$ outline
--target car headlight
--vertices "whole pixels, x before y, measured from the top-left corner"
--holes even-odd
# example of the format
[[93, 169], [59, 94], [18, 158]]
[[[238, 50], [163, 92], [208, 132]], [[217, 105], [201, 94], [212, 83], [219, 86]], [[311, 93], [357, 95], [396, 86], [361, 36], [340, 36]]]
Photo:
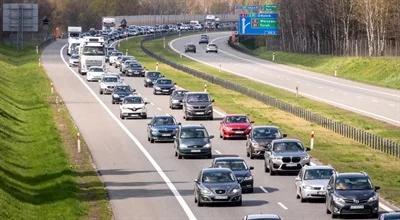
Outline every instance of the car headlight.
[[113, 97], [118, 98], [120, 96], [117, 94], [113, 94]]
[[310, 159], [310, 155], [306, 155], [303, 159], [304, 160], [309, 160]]
[[307, 185], [303, 185], [303, 188], [307, 190], [310, 190], [314, 187]]
[[369, 198], [368, 201], [369, 202], [373, 202], [378, 200], [379, 199], [378, 194], [375, 194], [375, 195]]
[[344, 199], [335, 195], [332, 197], [332, 198], [334, 202], [341, 204], [344, 204], [345, 203]]
[[272, 156], [272, 159], [275, 160], [281, 160], [282, 158], [282, 156]]
[[230, 127], [224, 127], [224, 130], [231, 131], [233, 129]]
[[151, 131], [153, 133], [158, 133], [158, 129], [152, 128]]
[[241, 190], [240, 186], [235, 186], [231, 191], [231, 193], [236, 194], [240, 192], [241, 192]]
[[161, 88], [157, 86], [153, 88], [155, 88], [155, 90], [161, 90]]
[[210, 148], [212, 146], [209, 144], [207, 144], [202, 147], [206, 148]]
[[201, 187], [200, 190], [201, 190], [201, 194], [208, 195], [212, 195], [213, 194], [212, 191], [205, 187]]
[[251, 175], [247, 176], [243, 179], [246, 180], [252, 180], [253, 178], [253, 176]]

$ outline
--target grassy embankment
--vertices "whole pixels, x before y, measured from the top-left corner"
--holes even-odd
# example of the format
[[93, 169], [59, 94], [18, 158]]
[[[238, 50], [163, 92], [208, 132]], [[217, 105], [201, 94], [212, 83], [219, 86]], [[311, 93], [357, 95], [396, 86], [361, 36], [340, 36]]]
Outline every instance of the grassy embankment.
[[[371, 149], [354, 141], [350, 140], [323, 128], [275, 108], [266, 105], [256, 100], [235, 92], [207, 82], [161, 63], [159, 67], [163, 74], [175, 81], [178, 85], [193, 91], [203, 90], [203, 85], [207, 83], [209, 91], [216, 101], [216, 105], [228, 113], [248, 113], [252, 119], [256, 121], [256, 124], [272, 124], [280, 126], [289, 136], [301, 139], [304, 143], [308, 143], [311, 130], [315, 131], [317, 135], [316, 140], [316, 147], [312, 152], [312, 156], [317, 158], [324, 163], [331, 164], [339, 171], [358, 171], [363, 170], [369, 173], [376, 184], [382, 186], [382, 194], [385, 198], [400, 205], [400, 160]], [[133, 39], [121, 44], [122, 51], [128, 50], [141, 62], [149, 69], [155, 68], [157, 61], [145, 55], [140, 49], [140, 39]], [[173, 59], [176, 55], [167, 49], [163, 49], [161, 40], [146, 42], [146, 47]], [[195, 68], [202, 68], [206, 71], [211, 70], [196, 63]], [[237, 82], [243, 83], [246, 80], [230, 77]], [[261, 91], [261, 87], [257, 86], [258, 90]], [[290, 98], [290, 94], [285, 94]]]
[[0, 219], [111, 219], [111, 211], [108, 205], [106, 192], [91, 164], [90, 154], [84, 142], [82, 144], [82, 150], [81, 154], [76, 154], [76, 129], [67, 111], [64, 106], [55, 104], [55, 94], [50, 93], [50, 83], [42, 68], [38, 67], [38, 56], [33, 48], [26, 49], [17, 53], [14, 48], [6, 46], [0, 46], [0, 208]]
[[[337, 71], [337, 77], [339, 77], [351, 80], [378, 86], [396, 89], [400, 89], [400, 57], [343, 57], [327, 55], [319, 55], [307, 54], [291, 53], [276, 51], [275, 62], [300, 68], [328, 75], [334, 76], [335, 68]], [[273, 52], [268, 50], [264, 47], [261, 47], [254, 50], [249, 50], [257, 57], [267, 60], [272, 61]]]

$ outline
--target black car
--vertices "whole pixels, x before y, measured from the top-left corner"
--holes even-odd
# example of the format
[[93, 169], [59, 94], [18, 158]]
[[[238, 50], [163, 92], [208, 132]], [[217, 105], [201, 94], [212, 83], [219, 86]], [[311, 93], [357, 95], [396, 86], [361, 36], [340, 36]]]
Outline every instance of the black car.
[[175, 89], [175, 84], [172, 80], [164, 78], [161, 78], [157, 79], [153, 86], [153, 93], [154, 95], [161, 94], [165, 94], [170, 95]]
[[193, 44], [188, 44], [186, 45], [185, 46], [184, 52], [186, 52], [184, 53], [191, 52], [196, 53], [196, 46]]
[[204, 204], [221, 203], [232, 203], [241, 207], [242, 203], [241, 185], [238, 183], [234, 174], [230, 169], [224, 168], [205, 168], [199, 173], [198, 178], [194, 180], [195, 184], [194, 188], [195, 202], [199, 206], [203, 206]]
[[174, 141], [175, 137], [178, 127], [178, 125], [174, 117], [170, 115], [165, 115], [163, 116], [154, 116], [151, 121], [148, 125], [147, 131], [148, 135], [148, 141], [152, 143], [156, 141]]
[[135, 63], [131, 63], [127, 69], [126, 68], [125, 75], [128, 76], [140, 76], [144, 77], [145, 73], [143, 66], [139, 65], [141, 64]]
[[379, 205], [379, 195], [377, 191], [381, 188], [377, 186], [374, 187], [370, 178], [364, 171], [360, 173], [336, 173], [332, 175], [327, 186], [326, 205], [326, 210], [327, 214], [332, 214], [333, 219], [343, 214], [353, 214], [370, 215], [374, 217], [378, 217]]
[[242, 158], [238, 157], [218, 157], [213, 160], [211, 167], [216, 168], [227, 168], [232, 170], [235, 175], [237, 180], [240, 184], [242, 189], [242, 192], [253, 192], [254, 190], [253, 186], [254, 184], [253, 176], [251, 172], [254, 168], [255, 167], [248, 166], [244, 160]]
[[163, 76], [160, 72], [154, 71], [147, 71], [145, 74], [144, 82], [144, 86], [147, 87], [149, 87], [153, 86], [153, 85], [158, 79], [163, 77]]
[[246, 144], [246, 153], [247, 157], [250, 157], [250, 159], [254, 159], [256, 157], [260, 157], [264, 156], [265, 150], [266, 152], [267, 147], [271, 147], [271, 142], [276, 139], [280, 139], [288, 136], [286, 134], [282, 134], [279, 128], [274, 126], [254, 126], [251, 132], [249, 133]]
[[187, 156], [204, 156], [208, 158], [212, 158], [211, 139], [215, 137], [213, 135], [209, 135], [206, 129], [203, 125], [179, 125], [174, 144], [175, 155], [178, 159], [182, 159], [182, 157]]
[[189, 92], [186, 90], [174, 90], [171, 95], [170, 97], [169, 104], [170, 108], [173, 109], [178, 108], [182, 108], [183, 106], [183, 104], [182, 104], [185, 93]]
[[135, 89], [133, 89], [128, 85], [116, 85], [114, 89], [111, 96], [112, 98], [112, 104], [114, 104], [121, 103], [126, 96], [132, 95], [135, 91]]

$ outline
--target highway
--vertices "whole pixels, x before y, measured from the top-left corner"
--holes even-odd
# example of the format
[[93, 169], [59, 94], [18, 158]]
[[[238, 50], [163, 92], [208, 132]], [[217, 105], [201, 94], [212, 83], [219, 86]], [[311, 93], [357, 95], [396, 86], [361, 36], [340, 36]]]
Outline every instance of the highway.
[[296, 87], [298, 87], [300, 95], [344, 109], [351, 111], [389, 123], [400, 127], [400, 90], [389, 89], [368, 85], [308, 71], [271, 62], [244, 54], [229, 47], [227, 40], [232, 32], [220, 32], [218, 33], [209, 33], [210, 41], [218, 45], [219, 49], [219, 54], [205, 53], [205, 45], [198, 46], [197, 53], [184, 53], [184, 45], [189, 42], [197, 44], [200, 38], [199, 34], [179, 38], [170, 42], [170, 47], [178, 53], [194, 60], [216, 68], [263, 83], [292, 92], [296, 92]]
[[[238, 155], [246, 159], [248, 164], [255, 167], [254, 173], [256, 189], [254, 193], [243, 195], [243, 206], [239, 207], [222, 205], [207, 207], [197, 207], [194, 202], [193, 189], [193, 182], [201, 169], [210, 166], [211, 159], [187, 159], [179, 160], [174, 156], [172, 143], [160, 143], [150, 144], [147, 140], [146, 128], [151, 116], [161, 114], [173, 114], [178, 121], [186, 124], [181, 110], [169, 110], [168, 105], [168, 96], [156, 96], [152, 94], [152, 89], [143, 87], [143, 78], [124, 78], [124, 82], [130, 85], [149, 102], [147, 120], [140, 119], [124, 120], [119, 119], [119, 105], [111, 105], [111, 96], [98, 94], [98, 82], [86, 82], [85, 78], [77, 74], [77, 69], [68, 67], [65, 45], [66, 40], [58, 40], [47, 47], [44, 51], [41, 59], [44, 67], [58, 92], [63, 100], [91, 151], [95, 164], [108, 191], [115, 219], [242, 219], [245, 215], [253, 213], [275, 213], [288, 220], [295, 219], [319, 220], [332, 218], [325, 211], [325, 202], [300, 203], [296, 198], [294, 183], [295, 176], [289, 175], [270, 176], [264, 173], [263, 160], [251, 160], [245, 157], [245, 140], [221, 140], [218, 134], [219, 120], [224, 114], [215, 112], [214, 121], [189, 121], [190, 124], [204, 124], [209, 132], [217, 137], [212, 142], [214, 157], [233, 155]], [[117, 72], [115, 68], [109, 66], [109, 71]], [[200, 51], [199, 56], [204, 57]], [[176, 42], [176, 46], [181, 42]]]

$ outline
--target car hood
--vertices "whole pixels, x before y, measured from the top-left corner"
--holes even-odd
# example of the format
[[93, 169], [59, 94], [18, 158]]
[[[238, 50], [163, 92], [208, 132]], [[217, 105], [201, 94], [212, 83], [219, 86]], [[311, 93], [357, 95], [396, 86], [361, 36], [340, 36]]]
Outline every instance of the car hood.
[[213, 191], [218, 190], [226, 190], [224, 191], [229, 192], [233, 187], [240, 185], [236, 182], [229, 182], [227, 183], [203, 183], [202, 185]]
[[303, 183], [304, 185], [315, 186], [321, 186], [326, 187], [328, 185], [329, 179], [317, 179], [315, 180], [304, 180]]
[[254, 141], [260, 145], [263, 146], [265, 146], [269, 144], [274, 140], [276, 139], [253, 139], [253, 141]]
[[161, 85], [157, 84], [154, 86], [159, 87], [163, 89], [169, 89], [175, 86], [171, 84], [165, 85], [166, 84]]
[[376, 194], [374, 190], [336, 190], [336, 192], [335, 193], [346, 199], [364, 200], [368, 199]]
[[189, 106], [207, 106], [211, 104], [211, 102], [190, 102], [186, 104]]
[[172, 97], [171, 100], [183, 101], [183, 96], [179, 97], [175, 96], [176, 97]]
[[303, 152], [299, 151], [301, 152], [283, 152], [279, 153], [275, 152], [271, 153], [275, 156], [290, 157], [304, 157], [309, 154], [305, 153], [307, 152]]
[[191, 138], [189, 139], [180, 139], [182, 144], [186, 145], [187, 146], [194, 146], [192, 145], [202, 146], [211, 142], [209, 140], [208, 138]]
[[226, 122], [225, 127], [228, 127], [233, 129], [237, 128], [240, 129], [244, 129], [249, 127], [250, 126], [252, 125], [249, 123], [227, 123]]
[[133, 94], [131, 92], [119, 91], [114, 91], [113, 95], [114, 94], [116, 94], [120, 96], [127, 96]]
[[119, 84], [119, 82], [103, 82], [101, 83], [105, 86], [115, 86]]
[[146, 106], [143, 104], [123, 104], [122, 107], [127, 108], [142, 108]]
[[237, 177], [245, 177], [251, 175], [251, 172], [248, 170], [241, 170], [237, 171], [232, 171], [235, 175]]
[[157, 126], [152, 126], [153, 129], [161, 130], [165, 129], [166, 130], [174, 130], [179, 126], [175, 125], [159, 125]]

